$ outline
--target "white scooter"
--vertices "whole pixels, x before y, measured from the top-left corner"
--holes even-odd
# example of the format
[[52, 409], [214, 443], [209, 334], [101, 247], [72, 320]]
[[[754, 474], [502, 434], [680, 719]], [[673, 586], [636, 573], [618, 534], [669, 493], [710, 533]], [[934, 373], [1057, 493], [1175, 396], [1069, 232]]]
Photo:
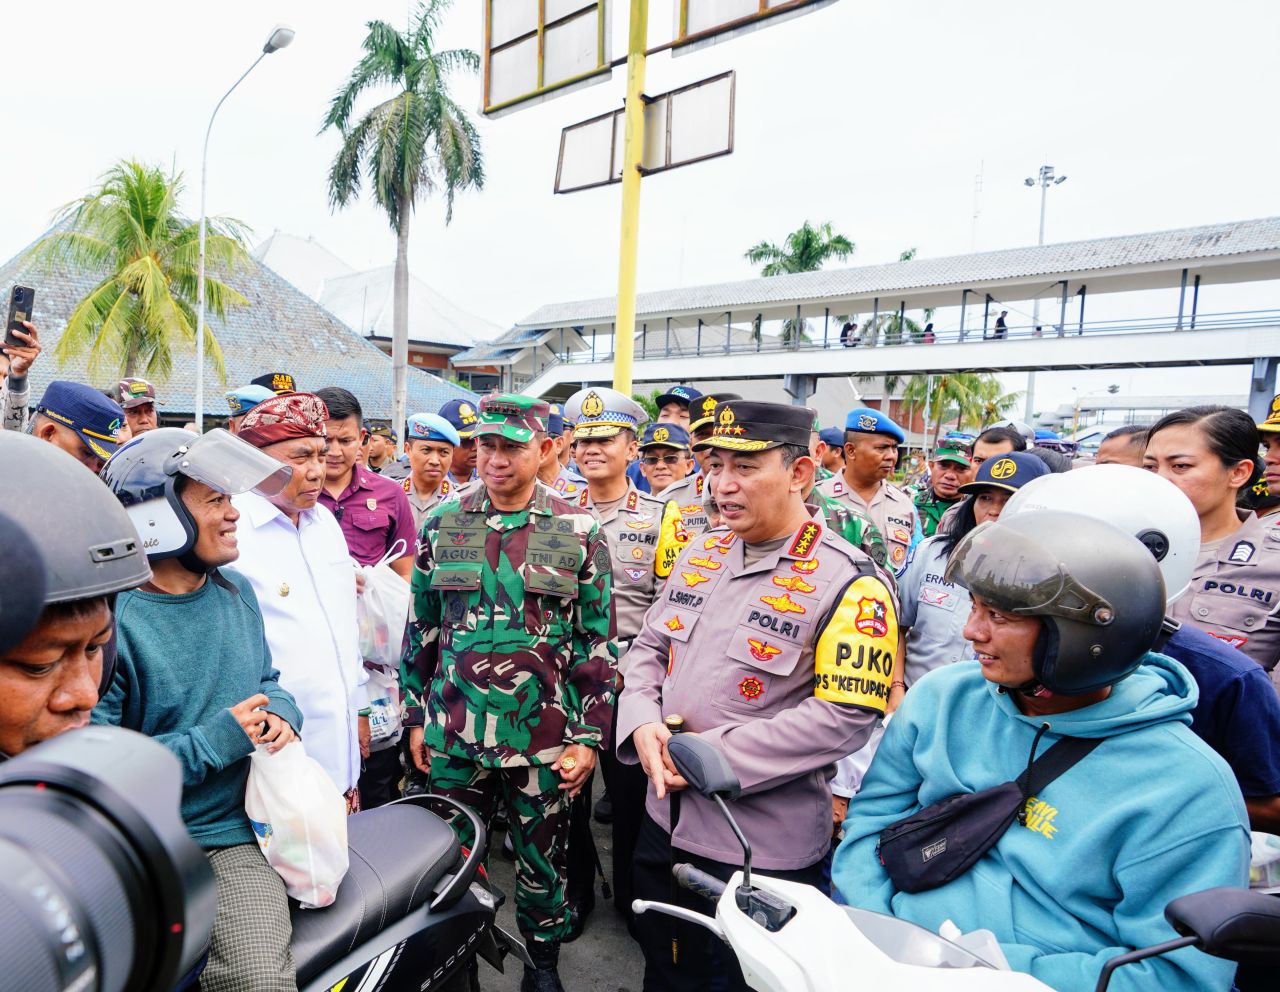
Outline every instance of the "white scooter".
[[[691, 734], [671, 738], [669, 755], [692, 789], [718, 804], [742, 847], [744, 867], [726, 883], [684, 863], [674, 867], [679, 885], [716, 903], [715, 919], [678, 906], [644, 900], [633, 902], [635, 913], [657, 911], [705, 928], [725, 942], [735, 952], [748, 986], [761, 992], [848, 992], [851, 974], [857, 973], [859, 987], [907, 989], [917, 992], [1053, 992], [1030, 975], [1004, 970], [973, 952], [922, 927], [884, 915], [837, 905], [812, 886], [752, 875], [750, 846], [725, 803], [736, 798], [741, 787], [725, 756], [706, 740]], [[1280, 966], [1280, 899], [1244, 890], [1222, 888], [1183, 897], [1169, 904], [1164, 915], [1181, 937], [1113, 958], [1102, 968], [1096, 991], [1105, 992], [1116, 967], [1190, 946], [1222, 958], [1266, 966]]]

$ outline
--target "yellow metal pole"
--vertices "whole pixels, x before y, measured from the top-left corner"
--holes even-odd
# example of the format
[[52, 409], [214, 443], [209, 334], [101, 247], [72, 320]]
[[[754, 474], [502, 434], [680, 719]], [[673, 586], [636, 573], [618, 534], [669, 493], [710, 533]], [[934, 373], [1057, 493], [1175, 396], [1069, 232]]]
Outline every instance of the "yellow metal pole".
[[636, 305], [636, 289], [640, 199], [644, 142], [644, 106], [642, 98], [646, 63], [648, 0], [631, 0], [630, 15], [622, 181], [622, 200], [619, 253], [619, 269], [615, 331], [615, 366], [613, 387], [626, 395], [631, 395]]

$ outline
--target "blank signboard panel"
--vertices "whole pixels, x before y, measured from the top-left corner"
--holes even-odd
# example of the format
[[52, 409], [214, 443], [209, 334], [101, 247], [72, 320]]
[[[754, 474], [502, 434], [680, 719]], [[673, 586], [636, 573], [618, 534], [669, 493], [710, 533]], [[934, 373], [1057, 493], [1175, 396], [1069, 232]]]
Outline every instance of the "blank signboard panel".
[[588, 78], [609, 72], [607, 17], [607, 0], [485, 0], [484, 112], [489, 113]]

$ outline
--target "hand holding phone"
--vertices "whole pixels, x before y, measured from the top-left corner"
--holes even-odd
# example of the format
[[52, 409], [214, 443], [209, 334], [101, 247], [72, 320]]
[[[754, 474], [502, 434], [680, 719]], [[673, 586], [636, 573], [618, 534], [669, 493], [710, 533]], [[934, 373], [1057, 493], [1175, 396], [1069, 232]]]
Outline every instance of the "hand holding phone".
[[24, 324], [32, 319], [35, 291], [29, 287], [15, 285], [11, 292], [4, 346], [27, 347], [28, 342], [15, 336], [14, 331], [26, 334], [27, 330]]

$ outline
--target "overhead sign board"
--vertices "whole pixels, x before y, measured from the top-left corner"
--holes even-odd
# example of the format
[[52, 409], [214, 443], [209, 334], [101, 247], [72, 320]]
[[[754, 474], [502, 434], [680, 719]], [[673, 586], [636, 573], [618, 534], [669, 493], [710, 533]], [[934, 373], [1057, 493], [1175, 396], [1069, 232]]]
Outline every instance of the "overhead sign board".
[[769, 19], [780, 15], [799, 12], [804, 8], [812, 8], [834, 2], [834, 0], [679, 0], [677, 35], [674, 41], [675, 46], [690, 44], [726, 33], [752, 28]]
[[[733, 152], [735, 73], [730, 71], [648, 99], [645, 106], [645, 144], [641, 166], [646, 174], [664, 171]], [[621, 182], [624, 138], [624, 110], [620, 108], [609, 113], [563, 128], [555, 186], [556, 193], [566, 193]]]
[[610, 0], [483, 0], [484, 20], [483, 89], [483, 113], [489, 116], [571, 85], [597, 77], [604, 79], [611, 73], [609, 33]]

